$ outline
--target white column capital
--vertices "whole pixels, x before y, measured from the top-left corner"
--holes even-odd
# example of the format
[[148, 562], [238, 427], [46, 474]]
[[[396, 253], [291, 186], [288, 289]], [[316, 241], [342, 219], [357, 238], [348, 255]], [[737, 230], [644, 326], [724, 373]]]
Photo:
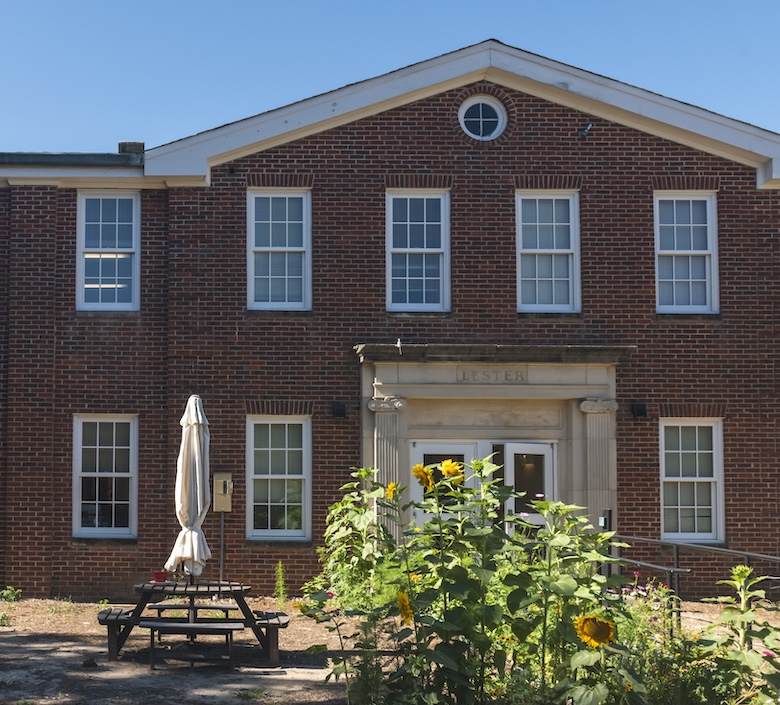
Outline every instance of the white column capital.
[[579, 410], [586, 414], [599, 413], [607, 413], [616, 412], [618, 408], [618, 404], [614, 399], [595, 398], [590, 399], [586, 399], [580, 403]]
[[393, 397], [386, 397], [380, 398], [371, 399], [368, 403], [369, 410], [376, 412], [388, 412], [403, 411], [406, 406], [406, 402], [404, 399]]

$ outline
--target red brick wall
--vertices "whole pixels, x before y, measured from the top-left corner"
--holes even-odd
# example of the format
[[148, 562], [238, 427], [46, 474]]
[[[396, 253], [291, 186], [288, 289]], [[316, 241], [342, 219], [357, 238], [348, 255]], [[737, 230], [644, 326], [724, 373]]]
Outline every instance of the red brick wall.
[[[6, 449], [7, 443], [7, 413], [8, 319], [8, 285], [10, 230], [10, 191], [0, 189], [0, 507], [4, 508], [8, 506], [7, 484], [8, 480]], [[7, 512], [0, 510], [0, 547], [7, 547], [8, 529]], [[6, 563], [0, 559], [0, 585], [5, 586]]]
[[[316, 553], [327, 507], [360, 459], [359, 368], [351, 346], [367, 342], [544, 344], [634, 344], [639, 350], [618, 372], [618, 517], [623, 533], [659, 536], [658, 419], [663, 409], [707, 404], [724, 412], [728, 546], [778, 554], [776, 344], [778, 193], [755, 190], [754, 170], [516, 92], [490, 88], [509, 107], [508, 131], [495, 143], [477, 143], [462, 134], [456, 120], [458, 99], [475, 88], [453, 91], [217, 167], [210, 187], [144, 191], [143, 200], [141, 314], [105, 316], [74, 313], [76, 191], [25, 187], [0, 196], [0, 226], [4, 198], [11, 200], [10, 264], [7, 454], [8, 459], [6, 580], [33, 594], [72, 594], [98, 598], [123, 593], [166, 559], [178, 529], [171, 506], [180, 417], [189, 393], [200, 393], [211, 425], [212, 471], [234, 473], [233, 513], [226, 517], [225, 576], [271, 591], [275, 563], [282, 559], [293, 593], [317, 569]], [[247, 542], [245, 538], [245, 417], [256, 403], [302, 401], [313, 406], [315, 541], [311, 544]], [[73, 542], [70, 529], [72, 416], [76, 412], [139, 413], [141, 516], [138, 542]], [[657, 316], [654, 296], [653, 189], [670, 181], [718, 186], [721, 312], [719, 316]], [[517, 315], [516, 303], [514, 191], [518, 185], [547, 182], [580, 185], [582, 315]], [[451, 194], [452, 313], [448, 316], [392, 315], [385, 312], [385, 188], [446, 182]], [[287, 182], [312, 184], [314, 284], [312, 312], [266, 312], [246, 310], [246, 185]], [[215, 555], [206, 570], [213, 577], [218, 569], [219, 517], [211, 512], [204, 530]], [[332, 401], [347, 403], [347, 419], [331, 419]], [[650, 416], [634, 420], [630, 403], [646, 402]], [[578, 135], [588, 122], [594, 125], [586, 140]], [[685, 587], [700, 587], [692, 576]]]

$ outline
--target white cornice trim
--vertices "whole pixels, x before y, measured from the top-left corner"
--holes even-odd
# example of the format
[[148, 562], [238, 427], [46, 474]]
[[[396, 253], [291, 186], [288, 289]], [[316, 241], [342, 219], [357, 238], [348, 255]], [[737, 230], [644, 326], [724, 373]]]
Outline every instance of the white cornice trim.
[[[19, 186], [52, 186], [60, 188], [165, 188], [165, 182], [160, 179], [151, 179], [144, 175], [143, 166], [123, 167], [87, 167], [51, 166], [47, 167], [25, 166], [1, 166], [0, 171], [0, 187]], [[199, 182], [203, 182], [202, 177]]]
[[211, 167], [460, 86], [484, 79], [599, 117], [755, 168], [759, 187], [780, 189], [780, 135], [671, 99], [490, 40], [485, 42], [250, 118], [146, 151], [145, 174], [152, 177], [185, 177], [207, 183]]

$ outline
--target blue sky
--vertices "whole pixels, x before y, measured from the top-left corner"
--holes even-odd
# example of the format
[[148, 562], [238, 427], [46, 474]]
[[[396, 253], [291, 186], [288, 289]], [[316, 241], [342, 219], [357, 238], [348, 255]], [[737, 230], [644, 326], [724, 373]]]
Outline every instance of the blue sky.
[[119, 141], [142, 141], [150, 148], [372, 77], [491, 38], [522, 49], [780, 133], [780, 0], [386, 0], [217, 0], [0, 0], [1, 69], [0, 74], [0, 152], [31, 151], [76, 152], [115, 152]]

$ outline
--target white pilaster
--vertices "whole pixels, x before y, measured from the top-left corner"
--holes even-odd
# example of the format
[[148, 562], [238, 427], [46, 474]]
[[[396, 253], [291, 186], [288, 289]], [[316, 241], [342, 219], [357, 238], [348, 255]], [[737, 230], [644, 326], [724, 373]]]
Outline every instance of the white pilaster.
[[616, 482], [616, 446], [613, 429], [615, 425], [615, 413], [618, 408], [617, 402], [611, 399], [585, 399], [578, 407], [586, 416], [586, 472], [587, 482], [586, 495], [587, 507], [592, 521], [596, 522], [603, 510], [609, 508], [616, 512], [617, 491]]

